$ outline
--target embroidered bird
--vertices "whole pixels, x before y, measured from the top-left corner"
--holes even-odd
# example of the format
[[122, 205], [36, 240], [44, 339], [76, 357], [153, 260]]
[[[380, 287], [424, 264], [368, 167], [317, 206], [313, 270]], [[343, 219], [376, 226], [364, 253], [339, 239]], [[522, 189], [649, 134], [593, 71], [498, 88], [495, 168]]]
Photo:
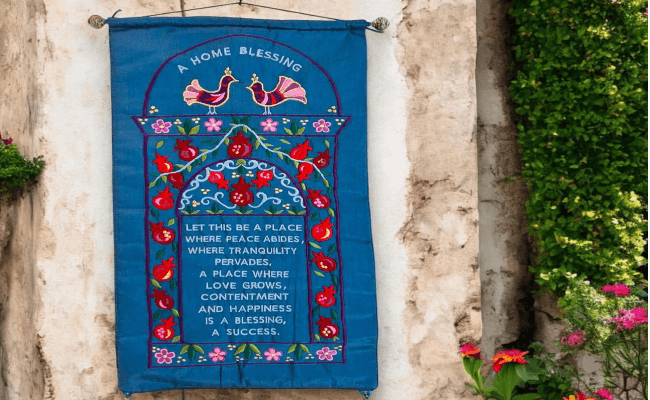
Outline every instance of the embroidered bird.
[[255, 74], [253, 74], [252, 83], [247, 89], [252, 92], [253, 101], [264, 108], [264, 115], [271, 115], [270, 108], [289, 100], [293, 100], [298, 101], [304, 104], [307, 104], [306, 92], [299, 83], [285, 76], [280, 76], [276, 86], [271, 92], [266, 92], [263, 85]]
[[202, 88], [199, 84], [198, 79], [192, 80], [191, 84], [186, 87], [183, 93], [184, 100], [188, 106], [194, 104], [199, 104], [209, 107], [208, 114], [217, 114], [217, 108], [221, 106], [227, 102], [229, 98], [230, 85], [235, 82], [239, 82], [233, 77], [229, 68], [226, 69], [219, 83], [219, 89], [214, 91], [209, 91]]

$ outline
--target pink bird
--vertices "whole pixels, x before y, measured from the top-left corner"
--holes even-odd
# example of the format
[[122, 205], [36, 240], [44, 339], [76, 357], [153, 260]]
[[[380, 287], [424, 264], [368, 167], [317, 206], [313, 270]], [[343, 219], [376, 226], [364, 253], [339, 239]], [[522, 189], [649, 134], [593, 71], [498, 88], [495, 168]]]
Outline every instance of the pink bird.
[[280, 76], [276, 88], [269, 92], [264, 91], [263, 85], [254, 73], [252, 79], [253, 83], [246, 88], [252, 92], [253, 101], [264, 108], [264, 115], [271, 114], [270, 108], [289, 100], [293, 100], [298, 101], [304, 104], [307, 104], [306, 92], [299, 83], [285, 76]]
[[233, 77], [229, 68], [226, 68], [225, 73], [220, 80], [219, 89], [215, 91], [209, 91], [202, 88], [199, 84], [198, 79], [192, 80], [191, 84], [186, 87], [183, 93], [184, 100], [188, 106], [194, 104], [200, 104], [208, 107], [209, 109], [208, 114], [212, 115], [217, 113], [216, 109], [226, 103], [229, 98], [230, 83], [239, 82]]

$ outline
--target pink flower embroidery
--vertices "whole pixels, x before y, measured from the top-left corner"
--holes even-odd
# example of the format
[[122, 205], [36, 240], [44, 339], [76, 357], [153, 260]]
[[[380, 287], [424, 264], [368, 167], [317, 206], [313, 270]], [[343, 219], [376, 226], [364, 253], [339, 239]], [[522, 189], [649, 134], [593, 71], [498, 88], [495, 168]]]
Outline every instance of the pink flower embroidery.
[[312, 124], [315, 129], [317, 133], [323, 132], [326, 133], [330, 131], [329, 127], [331, 126], [331, 123], [324, 120], [324, 119], [320, 119]]
[[169, 133], [169, 129], [172, 125], [171, 122], [166, 122], [159, 118], [156, 122], [151, 125], [157, 134], [162, 133]]
[[613, 400], [613, 397], [609, 391], [605, 388], [604, 388], [595, 392], [595, 394], [602, 398], [606, 400]]
[[166, 349], [161, 349], [161, 350], [153, 355], [156, 357], [158, 363], [161, 364], [165, 363], [168, 364], [172, 363], [172, 359], [176, 356], [174, 352], [170, 352]]
[[278, 122], [270, 118], [268, 118], [264, 121], [260, 122], [260, 124], [263, 128], [263, 131], [267, 132], [268, 131], [272, 132], [276, 132], [277, 128]]
[[614, 295], [618, 297], [622, 297], [626, 296], [630, 293], [630, 289], [625, 285], [620, 283], [616, 283], [615, 285], [607, 285], [602, 287], [602, 291], [606, 293], [613, 293]]
[[215, 347], [212, 352], [209, 352], [208, 355], [210, 357], [211, 361], [215, 362], [224, 361], [225, 359], [226, 351], [222, 350], [218, 347]]
[[575, 347], [582, 345], [586, 340], [586, 337], [584, 337], [585, 332], [583, 331], [580, 331], [569, 334], [561, 339], [561, 344], [570, 346]]
[[278, 361], [280, 356], [282, 356], [283, 353], [281, 351], [277, 351], [273, 348], [269, 348], [268, 350], [264, 352], [267, 361]]
[[204, 122], [204, 126], [205, 126], [207, 131], [210, 132], [219, 132], [223, 123], [224, 122], [220, 120], [216, 120], [215, 118], [209, 118], [208, 121]]
[[338, 351], [329, 349], [329, 347], [325, 347], [315, 353], [318, 355], [319, 360], [324, 360], [331, 361], [333, 360], [333, 356], [337, 354], [337, 352]]

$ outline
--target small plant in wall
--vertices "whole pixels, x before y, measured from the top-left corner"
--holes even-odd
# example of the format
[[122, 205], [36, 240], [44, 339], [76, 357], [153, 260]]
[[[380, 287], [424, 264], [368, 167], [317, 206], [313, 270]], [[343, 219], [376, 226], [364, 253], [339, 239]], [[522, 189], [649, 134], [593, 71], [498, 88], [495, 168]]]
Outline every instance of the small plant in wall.
[[7, 199], [12, 200], [21, 195], [26, 188], [36, 182], [36, 179], [44, 167], [45, 163], [40, 156], [31, 160], [20, 154], [18, 147], [12, 143], [14, 139], [7, 137], [6, 133], [0, 136], [0, 199]]

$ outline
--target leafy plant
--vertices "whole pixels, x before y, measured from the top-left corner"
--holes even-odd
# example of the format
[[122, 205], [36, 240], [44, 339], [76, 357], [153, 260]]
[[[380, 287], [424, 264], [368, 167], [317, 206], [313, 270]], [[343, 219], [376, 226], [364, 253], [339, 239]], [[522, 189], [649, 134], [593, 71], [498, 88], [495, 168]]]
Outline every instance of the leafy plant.
[[481, 369], [483, 362], [480, 356], [480, 350], [470, 343], [461, 346], [460, 352], [463, 356], [463, 367], [474, 383], [473, 384], [467, 383], [466, 385], [474, 390], [476, 395], [480, 395], [486, 400], [490, 399], [505, 400], [533, 400], [543, 398], [537, 393], [532, 393], [518, 394], [516, 389], [537, 378], [533, 371], [529, 369], [528, 363], [522, 357], [527, 353], [516, 350], [506, 350], [498, 353], [493, 359], [493, 373], [486, 377], [482, 376]]
[[13, 138], [5, 139], [0, 139], [0, 198], [5, 198], [12, 199], [18, 196], [30, 185], [35, 183], [36, 179], [46, 164], [40, 157], [33, 158], [31, 161], [22, 155], [20, 153], [16, 145], [12, 143]]
[[537, 240], [539, 255], [532, 270], [541, 289], [561, 296], [570, 283], [588, 279], [597, 287], [610, 282], [633, 283], [640, 275], [637, 268], [646, 262], [643, 256], [646, 228], [648, 166], [647, 161], [647, 18], [644, 14], [648, 0], [515, 0], [511, 14], [516, 24], [513, 70], [517, 74], [510, 86], [511, 95], [522, 121], [518, 126], [523, 165], [522, 174], [530, 193], [526, 207], [530, 232]]

